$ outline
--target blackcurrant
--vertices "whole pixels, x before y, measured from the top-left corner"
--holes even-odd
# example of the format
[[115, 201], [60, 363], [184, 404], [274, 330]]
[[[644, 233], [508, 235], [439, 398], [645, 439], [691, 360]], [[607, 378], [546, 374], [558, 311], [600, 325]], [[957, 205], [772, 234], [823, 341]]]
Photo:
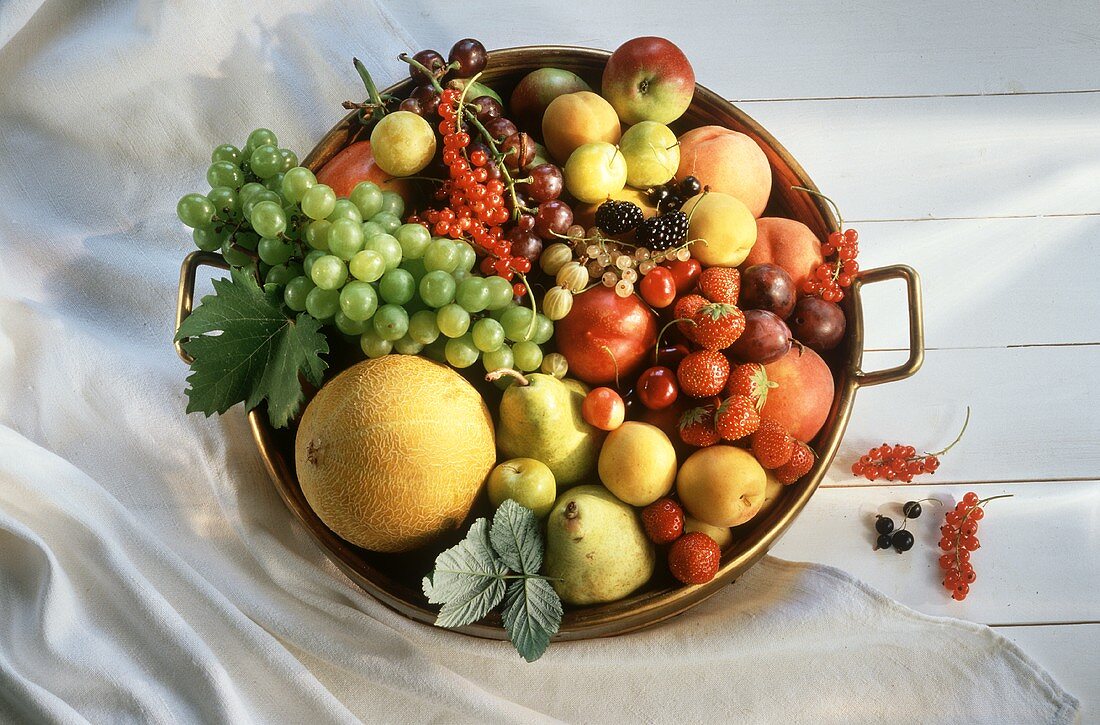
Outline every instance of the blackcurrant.
[[914, 519], [920, 517], [922, 510], [920, 503], [916, 501], [908, 501], [903, 506], [903, 513], [906, 518]]
[[650, 203], [658, 207], [663, 201], [672, 195], [671, 190], [663, 186], [662, 187], [658, 187], [650, 191], [649, 198]]
[[891, 537], [887, 534], [883, 534], [877, 537], [877, 550], [887, 550], [891, 548], [892, 544]]
[[880, 534], [887, 535], [894, 531], [894, 523], [891, 518], [880, 516], [878, 516], [875, 525], [876, 531]]
[[689, 197], [696, 195], [702, 190], [702, 184], [695, 176], [686, 176], [680, 184], [680, 190], [683, 195]]
[[914, 541], [914, 537], [912, 533], [904, 529], [895, 532], [892, 537], [892, 543], [894, 548], [899, 552], [905, 552], [912, 548]]

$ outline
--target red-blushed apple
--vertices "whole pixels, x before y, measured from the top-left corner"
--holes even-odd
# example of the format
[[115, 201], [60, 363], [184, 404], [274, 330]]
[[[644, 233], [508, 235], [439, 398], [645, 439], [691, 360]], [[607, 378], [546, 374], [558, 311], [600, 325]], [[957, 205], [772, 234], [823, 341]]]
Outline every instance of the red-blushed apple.
[[528, 74], [517, 84], [510, 98], [510, 114], [522, 128], [540, 132], [543, 113], [551, 102], [559, 96], [580, 91], [592, 91], [591, 87], [575, 73], [566, 70], [554, 68], [540, 68]]
[[683, 52], [674, 44], [663, 38], [648, 36], [632, 39], [620, 46], [609, 59], [602, 76], [602, 94], [612, 105], [623, 122], [631, 125], [647, 120], [668, 124], [680, 117], [689, 107], [694, 93], [695, 75], [692, 66]]
[[769, 380], [778, 384], [769, 390], [761, 415], [772, 418], [781, 425], [794, 437], [808, 443], [820, 430], [827, 418], [833, 402], [834, 388], [833, 376], [827, 365], [818, 354], [808, 347], [794, 345], [784, 357], [764, 367]]
[[413, 198], [412, 189], [409, 181], [393, 177], [385, 172], [376, 164], [369, 141], [360, 141], [351, 144], [338, 153], [323, 166], [316, 174], [318, 182], [332, 187], [337, 197], [344, 198], [348, 197], [357, 184], [363, 181], [370, 181], [376, 184], [384, 191], [393, 191], [401, 195], [408, 204]]
[[621, 384], [628, 384], [650, 358], [656, 342], [657, 328], [657, 317], [637, 295], [619, 297], [613, 289], [600, 285], [575, 296], [570, 313], [555, 325], [555, 335], [558, 351], [567, 358], [570, 376], [592, 385], [616, 385], [616, 377]]

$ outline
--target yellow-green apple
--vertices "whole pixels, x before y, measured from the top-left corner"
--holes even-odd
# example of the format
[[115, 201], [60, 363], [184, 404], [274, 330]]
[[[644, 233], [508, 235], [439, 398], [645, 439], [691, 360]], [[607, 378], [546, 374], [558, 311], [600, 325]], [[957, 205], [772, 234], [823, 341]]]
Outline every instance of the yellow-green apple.
[[772, 182], [771, 168], [764, 152], [758, 144], [747, 135], [719, 126], [703, 126], [686, 132], [680, 136], [680, 159], [676, 177], [679, 181], [688, 176], [694, 176], [713, 191], [723, 192], [741, 200], [756, 218], [763, 213], [770, 195]]
[[678, 144], [675, 134], [666, 125], [653, 121], [643, 121], [630, 127], [623, 135], [619, 145], [627, 164], [627, 184], [636, 187], [646, 187], [657, 186], [667, 183], [674, 175], [679, 165], [680, 155]]
[[738, 199], [721, 192], [705, 191], [687, 200], [681, 208], [689, 217], [689, 240], [696, 240], [691, 246], [691, 256], [705, 266], [736, 267], [745, 260], [756, 240], [756, 221], [749, 209]]
[[522, 506], [532, 510], [538, 518], [545, 517], [552, 508], [556, 497], [556, 482], [553, 472], [545, 463], [532, 458], [513, 458], [498, 464], [491, 472], [487, 481], [487, 489], [491, 505], [498, 508], [504, 500], [511, 499]]
[[683, 52], [674, 44], [663, 38], [649, 36], [632, 39], [620, 46], [609, 58], [602, 77], [602, 92], [614, 108], [623, 122], [631, 125], [648, 120], [668, 124], [680, 117], [689, 107], [694, 93], [695, 75], [692, 66]]
[[565, 187], [579, 201], [587, 203], [596, 203], [606, 199], [612, 194], [620, 192], [625, 186], [627, 175], [627, 164], [621, 151], [614, 144], [603, 142], [585, 143], [573, 151], [563, 169]]
[[550, 102], [543, 116], [542, 127], [544, 142], [551, 155], [559, 162], [565, 162], [575, 149], [582, 145], [595, 142], [618, 143], [621, 133], [619, 119], [611, 105], [598, 94], [588, 91], [580, 91], [559, 96]]
[[804, 224], [798, 221], [779, 217], [760, 217], [757, 221], [757, 240], [743, 263], [745, 267], [763, 263], [774, 264], [782, 268], [789, 274], [797, 290], [801, 290], [803, 283], [823, 261], [820, 242], [814, 233]]
[[592, 91], [591, 87], [575, 73], [561, 69], [548, 67], [535, 70], [528, 74], [517, 84], [510, 98], [510, 114], [521, 128], [536, 129], [540, 127], [544, 111], [554, 99], [561, 95], [582, 91]]
[[832, 407], [834, 392], [834, 383], [831, 371], [819, 355], [810, 348], [796, 345], [782, 358], [765, 366], [768, 380], [778, 385], [770, 390], [760, 415], [774, 419], [794, 437], [808, 443], [820, 431]]

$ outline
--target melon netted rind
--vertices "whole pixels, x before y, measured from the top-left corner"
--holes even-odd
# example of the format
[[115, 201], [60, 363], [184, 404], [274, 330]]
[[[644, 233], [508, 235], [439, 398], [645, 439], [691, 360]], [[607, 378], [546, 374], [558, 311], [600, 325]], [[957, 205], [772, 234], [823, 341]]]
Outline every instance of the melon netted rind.
[[353, 544], [372, 551], [401, 552], [418, 548], [462, 524], [495, 462], [494, 432], [490, 413], [479, 393], [452, 369], [418, 356], [392, 355], [356, 364], [326, 383], [306, 408], [299, 426], [295, 448], [296, 471], [303, 494], [313, 510], [333, 532]]

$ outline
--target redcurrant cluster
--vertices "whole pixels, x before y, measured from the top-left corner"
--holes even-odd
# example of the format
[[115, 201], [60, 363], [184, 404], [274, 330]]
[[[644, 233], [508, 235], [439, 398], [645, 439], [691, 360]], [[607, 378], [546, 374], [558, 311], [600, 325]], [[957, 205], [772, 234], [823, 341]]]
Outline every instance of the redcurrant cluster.
[[844, 296], [843, 289], [850, 286], [855, 275], [859, 270], [859, 265], [856, 259], [858, 255], [858, 233], [853, 229], [848, 229], [843, 232], [831, 232], [827, 242], [821, 246], [822, 254], [826, 261], [817, 267], [812, 275], [803, 282], [803, 292], [812, 295], [819, 295], [828, 302], [840, 302]]
[[886, 443], [871, 449], [851, 466], [852, 475], [861, 476], [872, 482], [880, 478], [890, 481], [912, 482], [915, 476], [935, 472], [940, 466], [939, 457], [945, 454], [959, 442], [968, 424], [970, 416], [970, 409], [968, 406], [963, 426], [955, 440], [943, 449], [934, 453], [925, 453], [919, 456], [914, 447], [900, 444], [891, 445]]
[[981, 547], [977, 537], [978, 523], [984, 516], [984, 505], [994, 499], [1012, 497], [1008, 494], [980, 499], [977, 493], [967, 492], [956, 507], [945, 515], [945, 523], [940, 529], [942, 536], [938, 547], [944, 552], [939, 559], [940, 566], [945, 572], [943, 587], [950, 592], [953, 600], [963, 601], [969, 593], [969, 587], [976, 579], [974, 568], [970, 561], [971, 553]]

